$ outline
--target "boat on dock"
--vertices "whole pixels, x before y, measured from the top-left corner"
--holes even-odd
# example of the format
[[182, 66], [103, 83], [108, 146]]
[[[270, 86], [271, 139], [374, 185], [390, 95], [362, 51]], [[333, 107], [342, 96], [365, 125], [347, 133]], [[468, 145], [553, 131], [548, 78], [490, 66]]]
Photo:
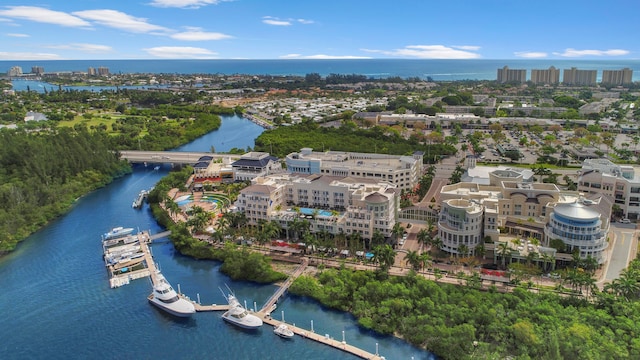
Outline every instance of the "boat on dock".
[[142, 190], [138, 195], [136, 199], [133, 201], [132, 206], [132, 207], [137, 209], [141, 208], [144, 202], [147, 197], [149, 192], [146, 190]]
[[166, 279], [158, 270], [156, 276], [156, 282], [153, 286], [153, 292], [149, 295], [148, 299], [150, 303], [167, 312], [172, 315], [179, 317], [189, 317], [195, 313], [195, 307], [191, 302], [179, 296]]
[[280, 324], [274, 328], [273, 332], [277, 335], [281, 337], [286, 339], [290, 339], [294, 337], [294, 333], [288, 326], [284, 324]]
[[130, 235], [134, 230], [134, 228], [115, 227], [108, 232], [103, 235], [103, 240], [109, 240], [121, 238]]
[[229, 310], [223, 313], [222, 318], [226, 321], [230, 323], [245, 329], [256, 329], [260, 328], [263, 324], [263, 320], [257, 316], [249, 313], [240, 303], [234, 295], [233, 293], [225, 294], [223, 291], [223, 295], [226, 299], [229, 305]]

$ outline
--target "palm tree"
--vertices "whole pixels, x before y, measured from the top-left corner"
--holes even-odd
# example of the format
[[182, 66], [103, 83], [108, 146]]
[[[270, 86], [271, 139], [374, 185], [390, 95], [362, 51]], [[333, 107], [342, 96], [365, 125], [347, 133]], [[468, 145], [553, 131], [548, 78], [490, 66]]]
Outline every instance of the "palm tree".
[[463, 244], [461, 245], [459, 245], [457, 249], [457, 255], [462, 255], [462, 257], [465, 257], [469, 252], [469, 248], [467, 245]]
[[205, 211], [202, 207], [198, 206], [194, 206], [191, 208], [189, 220], [187, 221], [187, 225], [192, 227], [193, 232], [196, 233], [202, 232], [208, 223], [211, 218], [210, 212]]
[[511, 250], [507, 242], [502, 242], [498, 244], [498, 252], [501, 256], [502, 260], [502, 267], [505, 268], [506, 266], [506, 259], [508, 252], [509, 254]]
[[372, 248], [376, 246], [381, 245], [384, 243], [385, 237], [379, 230], [375, 229], [371, 240], [370, 247]]
[[393, 265], [395, 261], [395, 257], [396, 253], [390, 245], [385, 244], [375, 247], [373, 250], [373, 257], [374, 261], [379, 263], [380, 267], [383, 272], [387, 272]]
[[172, 218], [178, 213], [182, 210], [181, 209], [179, 205], [172, 199], [168, 198], [167, 197], [164, 201], [165, 206], [167, 210]]
[[394, 240], [397, 242], [399, 236], [402, 236], [405, 230], [402, 226], [400, 222], [396, 222], [393, 227], [392, 229], [392, 233], [394, 236]]
[[420, 256], [417, 251], [412, 250], [407, 253], [405, 257], [405, 261], [408, 265], [409, 263], [413, 269], [413, 270], [418, 271], [420, 268], [421, 259]]
[[431, 236], [428, 230], [424, 229], [422, 229], [418, 232], [417, 236], [417, 240], [420, 244], [420, 252], [422, 252], [423, 248], [422, 250], [423, 245], [430, 245], [430, 244], [432, 240]]
[[352, 234], [348, 236], [349, 240], [349, 244], [348, 248], [353, 251], [354, 250], [358, 249], [360, 242], [362, 242], [363, 250], [365, 250], [365, 246], [363, 238], [359, 232], [353, 232]]
[[425, 268], [426, 268], [431, 264], [432, 260], [431, 255], [428, 253], [421, 253], [419, 257], [421, 267], [422, 267], [424, 273]]

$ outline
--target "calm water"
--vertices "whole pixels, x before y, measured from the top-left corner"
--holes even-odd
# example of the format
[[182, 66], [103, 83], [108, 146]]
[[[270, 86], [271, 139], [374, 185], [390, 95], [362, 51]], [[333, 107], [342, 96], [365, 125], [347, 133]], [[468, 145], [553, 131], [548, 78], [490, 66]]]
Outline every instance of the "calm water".
[[[169, 171], [164, 167], [158, 171], [140, 167], [134, 173], [82, 198], [73, 210], [29, 238], [12, 254], [0, 259], [0, 307], [2, 314], [0, 325], [0, 359], [245, 359], [356, 359], [337, 350], [300, 338], [286, 341], [275, 336], [268, 325], [253, 333], [243, 331], [222, 321], [219, 313], [198, 313], [189, 320], [174, 319], [149, 304], [146, 299], [152, 288], [148, 279], [140, 279], [120, 288], [110, 289], [102, 258], [100, 235], [115, 226], [136, 227], [156, 233], [160, 231], [146, 206], [141, 210], [133, 210], [130, 204], [141, 189], [148, 189]], [[274, 286], [232, 281], [218, 271], [220, 264], [213, 261], [197, 261], [179, 255], [168, 241], [161, 240], [151, 246], [154, 257], [171, 283], [193, 298], [200, 294], [202, 303], [224, 303], [218, 287], [228, 283], [240, 300], [260, 307], [275, 290]], [[378, 342], [380, 353], [388, 359], [428, 359], [431, 355], [392, 337], [383, 337], [361, 330], [350, 315], [324, 309], [314, 302], [287, 296], [280, 302], [274, 317], [279, 318], [281, 310], [285, 310], [285, 320], [307, 328], [313, 319], [316, 332], [340, 339], [344, 330], [347, 342], [373, 352]], [[219, 152], [236, 147], [254, 146], [253, 139], [263, 131], [259, 126], [239, 117], [224, 118], [221, 129], [182, 147], [182, 150], [209, 151], [212, 144]]]
[[603, 69], [618, 69], [628, 67], [634, 70], [633, 81], [640, 81], [640, 60], [494, 60], [427, 60], [405, 59], [364, 59], [342, 60], [298, 60], [69, 60], [47, 61], [0, 61], [0, 71], [7, 71], [13, 66], [21, 66], [25, 73], [31, 72], [31, 66], [43, 66], [46, 72], [69, 71], [87, 71], [88, 67], [107, 66], [111, 73], [160, 73], [183, 74], [204, 74], [303, 75], [311, 73], [318, 73], [323, 76], [330, 74], [360, 74], [377, 78], [396, 76], [404, 78], [411, 77], [425, 78], [429, 76], [438, 81], [447, 81], [471, 79], [478, 80], [496, 80], [497, 69], [506, 65], [514, 69], [527, 69], [529, 75], [531, 69], [546, 69], [553, 66], [562, 70], [573, 67], [587, 70], [598, 70], [598, 79], [600, 79]]

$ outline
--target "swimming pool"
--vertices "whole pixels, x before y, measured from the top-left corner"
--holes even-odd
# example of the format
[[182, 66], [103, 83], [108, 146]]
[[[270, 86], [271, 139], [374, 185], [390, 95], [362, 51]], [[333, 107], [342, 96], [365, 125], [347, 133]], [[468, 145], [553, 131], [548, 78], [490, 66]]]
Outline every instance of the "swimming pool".
[[[179, 206], [184, 206], [194, 201], [194, 199], [193, 195], [184, 195], [179, 197], [174, 200]], [[207, 202], [214, 203], [218, 206], [219, 206], [220, 200], [216, 199], [211, 196], [205, 195], [199, 200], [202, 202]]]
[[[300, 208], [300, 212], [305, 215], [313, 215], [316, 209], [306, 208]], [[331, 211], [323, 210], [318, 210], [318, 215], [323, 216], [332, 216], [332, 212]]]

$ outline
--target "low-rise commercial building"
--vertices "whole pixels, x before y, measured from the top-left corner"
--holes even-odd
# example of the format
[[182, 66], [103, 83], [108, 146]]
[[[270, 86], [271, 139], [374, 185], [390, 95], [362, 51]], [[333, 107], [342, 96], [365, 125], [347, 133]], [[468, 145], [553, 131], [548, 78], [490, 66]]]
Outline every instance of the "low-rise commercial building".
[[623, 217], [633, 220], [640, 219], [640, 168], [630, 165], [618, 165], [606, 159], [587, 159], [583, 163], [578, 182], [578, 190], [585, 193], [606, 195], [611, 198]]
[[[525, 174], [507, 169], [499, 169], [489, 173], [488, 181], [463, 182], [444, 186], [440, 192], [441, 209], [438, 232], [443, 244], [442, 250], [454, 254], [460, 254], [460, 246], [465, 245], [470, 252], [481, 243], [481, 239], [488, 239], [495, 243], [505, 241], [504, 236], [524, 240], [528, 245], [520, 245], [513, 251], [516, 257], [535, 250], [539, 255], [553, 253], [551, 246], [559, 239], [565, 244], [565, 257], [571, 258], [566, 253], [576, 251], [584, 258], [592, 257], [602, 264], [605, 260], [612, 201], [607, 197], [599, 195], [587, 199], [579, 191], [565, 191], [552, 184], [530, 182], [532, 178]], [[534, 246], [532, 242], [539, 244]]]
[[400, 189], [412, 189], [417, 185], [423, 169], [423, 152], [417, 152], [410, 156], [389, 155], [385, 154], [345, 152], [335, 151], [317, 152], [309, 148], [304, 148], [299, 152], [288, 154], [285, 159], [288, 172], [302, 174], [322, 174], [326, 175], [370, 179], [377, 181], [384, 181], [394, 184]]

